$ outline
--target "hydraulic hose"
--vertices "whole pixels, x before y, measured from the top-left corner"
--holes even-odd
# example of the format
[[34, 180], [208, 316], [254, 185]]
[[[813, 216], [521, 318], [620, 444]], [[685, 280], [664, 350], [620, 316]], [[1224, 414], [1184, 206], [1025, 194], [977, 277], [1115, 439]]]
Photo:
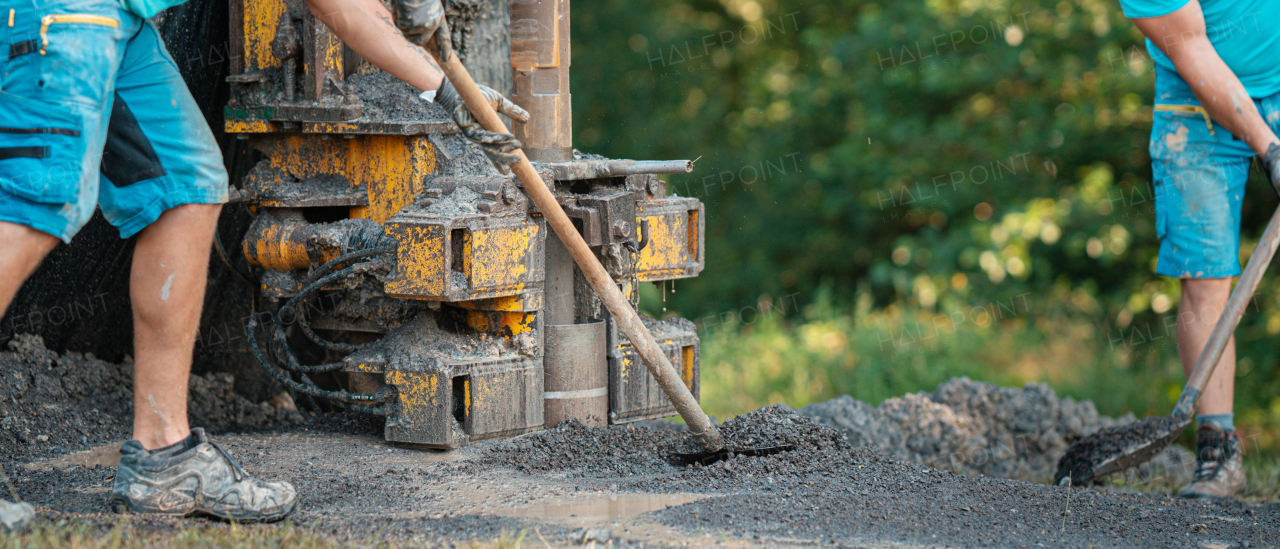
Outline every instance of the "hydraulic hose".
[[[358, 251], [346, 254], [325, 263], [308, 277], [303, 287], [280, 308], [267, 328], [280, 353], [271, 353], [272, 346], [268, 345], [268, 352], [264, 352], [258, 341], [256, 332], [259, 325], [257, 315], [251, 316], [247, 328], [249, 344], [255, 357], [273, 379], [290, 389], [308, 396], [315, 396], [336, 401], [353, 410], [376, 415], [390, 415], [396, 406], [388, 402], [392, 396], [392, 390], [384, 388], [373, 394], [352, 393], [347, 391], [328, 391], [317, 386], [305, 374], [337, 371], [343, 367], [342, 362], [310, 366], [300, 364], [288, 343], [282, 319], [313, 293], [329, 283], [347, 276], [364, 273], [375, 267], [372, 263], [360, 263], [332, 273], [328, 272], [340, 264], [358, 259], [391, 253], [394, 249], [378, 248]], [[307, 323], [304, 315], [298, 314], [299, 323], [309, 338], [327, 348], [349, 353], [359, 348], [354, 345], [328, 342], [314, 333]], [[295, 380], [281, 369], [300, 374], [302, 382]], [[379, 405], [373, 406], [363, 405], [358, 403], [373, 403]], [[267, 355], [275, 355], [273, 360]]]

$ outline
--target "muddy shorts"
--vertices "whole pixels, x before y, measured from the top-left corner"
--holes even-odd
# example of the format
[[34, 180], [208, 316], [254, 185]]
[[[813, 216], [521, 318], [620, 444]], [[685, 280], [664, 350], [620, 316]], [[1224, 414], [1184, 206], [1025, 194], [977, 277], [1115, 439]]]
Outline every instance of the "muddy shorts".
[[97, 206], [126, 239], [155, 221], [164, 211], [180, 205], [224, 203], [227, 198], [227, 176], [216, 141], [153, 24], [121, 8], [117, 0], [0, 0], [0, 187], [0, 220], [31, 227], [68, 241], [89, 221]]
[[[1153, 179], [1155, 190], [1156, 232], [1161, 241], [1156, 274], [1181, 278], [1218, 278], [1238, 276], [1242, 271], [1239, 256], [1240, 244], [1241, 205], [1252, 159], [1256, 156], [1251, 148], [1220, 125], [1209, 119], [1183, 79], [1174, 72], [1156, 65], [1156, 104], [1149, 150], [1153, 165]], [[1274, 131], [1280, 132], [1280, 93], [1261, 99], [1254, 99], [1255, 105]]]

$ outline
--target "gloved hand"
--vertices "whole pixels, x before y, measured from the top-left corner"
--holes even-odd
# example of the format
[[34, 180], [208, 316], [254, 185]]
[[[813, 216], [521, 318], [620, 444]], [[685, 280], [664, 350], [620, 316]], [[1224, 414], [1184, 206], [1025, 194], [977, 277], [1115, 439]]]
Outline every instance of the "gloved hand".
[[1265, 155], [1261, 157], [1261, 162], [1264, 169], [1278, 196], [1280, 196], [1280, 144], [1272, 143], [1268, 148]]
[[[509, 173], [508, 165], [519, 162], [519, 156], [511, 152], [523, 145], [511, 134], [492, 132], [484, 129], [468, 109], [450, 81], [444, 80], [434, 99], [451, 115], [465, 137], [480, 147], [485, 154], [503, 175]], [[528, 123], [529, 114], [496, 91], [484, 85], [477, 84], [481, 92], [496, 111], [520, 123]]]
[[[444, 48], [451, 46], [447, 25], [443, 24], [445, 14], [441, 0], [396, 0], [396, 25], [409, 41], [415, 44], [426, 44], [434, 34], [438, 42]], [[446, 55], [442, 48], [442, 57]]]

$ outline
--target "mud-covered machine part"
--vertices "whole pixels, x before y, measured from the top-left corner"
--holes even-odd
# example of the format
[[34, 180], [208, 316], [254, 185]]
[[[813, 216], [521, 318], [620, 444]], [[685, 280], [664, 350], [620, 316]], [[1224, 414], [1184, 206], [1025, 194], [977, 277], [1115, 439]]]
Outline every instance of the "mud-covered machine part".
[[[411, 88], [372, 69], [295, 0], [231, 0], [231, 42], [243, 55], [232, 59], [232, 98], [225, 109], [225, 129], [266, 156], [232, 192], [256, 214], [244, 239], [241, 252], [256, 269], [260, 305], [247, 326], [254, 355], [274, 380], [308, 404], [317, 398], [366, 413], [386, 416], [384, 437], [391, 442], [451, 449], [475, 440], [518, 435], [571, 416], [597, 423], [624, 423], [676, 413], [516, 179], [498, 174], [438, 107], [416, 101]], [[629, 161], [586, 155], [571, 149], [568, 0], [535, 3], [477, 0], [445, 3], [456, 52], [479, 81], [509, 94], [533, 116], [514, 131], [580, 232], [628, 296], [638, 295], [638, 284], [698, 276], [704, 266], [704, 206], [698, 199], [669, 196], [659, 174], [689, 172], [689, 161]], [[699, 387], [699, 341], [692, 322], [675, 318], [645, 321], [695, 396]], [[309, 356], [325, 356], [321, 364], [304, 364], [300, 342], [308, 340]], [[589, 359], [564, 349], [591, 349]]]

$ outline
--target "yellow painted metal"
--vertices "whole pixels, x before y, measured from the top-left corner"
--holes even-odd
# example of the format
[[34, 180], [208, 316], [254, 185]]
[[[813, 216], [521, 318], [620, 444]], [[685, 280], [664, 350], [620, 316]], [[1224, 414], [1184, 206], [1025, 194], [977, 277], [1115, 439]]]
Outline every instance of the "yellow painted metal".
[[[464, 271], [473, 286], [478, 287], [490, 287], [510, 285], [515, 281], [525, 280], [528, 268], [526, 257], [533, 248], [534, 239], [540, 236], [541, 225], [532, 223], [492, 230], [469, 231], [470, 239], [465, 251]], [[512, 289], [517, 292], [523, 290], [523, 284], [515, 283], [520, 287]]]
[[[541, 264], [544, 224], [526, 219], [490, 219], [480, 222], [448, 218], [420, 217], [405, 215], [395, 217], [386, 224], [388, 233], [400, 241], [397, 272], [384, 289], [392, 297], [455, 301], [469, 301], [518, 295], [536, 287], [543, 273], [531, 267]], [[504, 307], [524, 307], [517, 300]], [[474, 306], [479, 310], [488, 306]]]
[[275, 123], [263, 120], [235, 120], [227, 119], [224, 123], [224, 128], [227, 133], [268, 133], [280, 130]]
[[474, 329], [491, 334], [508, 336], [518, 334], [532, 329], [536, 322], [536, 312], [507, 312], [499, 311], [467, 310], [467, 323]]
[[450, 279], [446, 253], [448, 232], [442, 225], [390, 224], [387, 228], [389, 234], [399, 240], [397, 268], [397, 276], [387, 282], [384, 289], [389, 295], [441, 299], [445, 295]]
[[682, 364], [682, 380], [686, 386], [692, 389], [693, 385], [695, 354], [695, 346], [685, 346], [681, 348]]
[[636, 268], [640, 281], [663, 280], [673, 276], [682, 274], [696, 256], [690, 253], [690, 241], [696, 242], [696, 231], [690, 231], [690, 217], [673, 214], [660, 214], [652, 216], [641, 216], [648, 220], [649, 240], [647, 245], [640, 253]]
[[462, 385], [463, 389], [463, 403], [464, 417], [470, 417], [473, 411], [472, 394], [472, 386], [471, 379], [468, 377], [463, 379]]
[[257, 232], [246, 235], [244, 242], [244, 250], [246, 257], [251, 264], [274, 270], [291, 270], [307, 268], [311, 262], [305, 246], [305, 240], [295, 233], [305, 225], [294, 223], [274, 223], [272, 224], [263, 224]]
[[459, 307], [469, 309], [491, 311], [526, 312], [542, 310], [543, 300], [541, 294], [531, 293], [518, 294], [520, 295], [499, 297], [490, 299], [461, 301], [453, 304]]
[[286, 16], [288, 8], [284, 0], [244, 0], [243, 16], [244, 52], [246, 62], [245, 73], [281, 66], [282, 62], [274, 56], [271, 45], [282, 17]]
[[657, 200], [647, 200], [636, 203], [638, 225], [647, 229], [648, 242], [640, 252], [636, 267], [638, 282], [648, 282], [693, 277], [700, 273], [703, 263], [703, 242], [701, 214], [703, 205], [695, 199], [675, 197]]
[[691, 210], [688, 215], [686, 241], [688, 256], [696, 259], [699, 255], [699, 244], [701, 240], [701, 236], [699, 232], [700, 227], [698, 210]]
[[350, 139], [322, 139], [319, 135], [270, 134], [252, 138], [253, 145], [271, 159], [274, 166], [299, 179], [306, 179], [322, 175], [339, 175], [344, 177], [354, 186], [365, 186], [369, 204], [358, 212], [363, 217], [383, 224], [399, 210], [410, 203], [424, 190], [426, 178], [436, 170], [437, 152], [426, 136], [361, 135]]

